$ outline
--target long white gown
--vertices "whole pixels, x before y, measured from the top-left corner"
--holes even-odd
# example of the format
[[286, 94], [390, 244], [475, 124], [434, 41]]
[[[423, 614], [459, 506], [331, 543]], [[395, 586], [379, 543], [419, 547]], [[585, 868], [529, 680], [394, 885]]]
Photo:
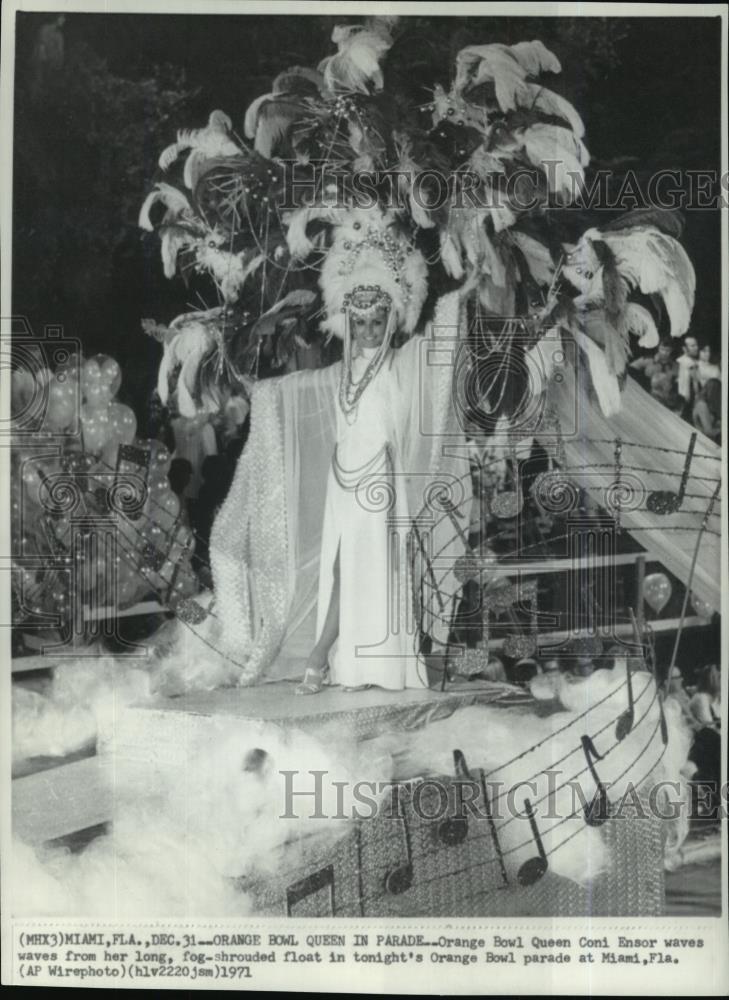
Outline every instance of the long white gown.
[[[370, 684], [389, 689], [428, 686], [423, 664], [418, 660], [413, 617], [404, 598], [413, 585], [409, 577], [408, 536], [415, 511], [409, 510], [400, 437], [410, 408], [413, 379], [404, 376], [404, 366], [412, 365], [415, 342], [399, 351], [389, 351], [379, 372], [365, 389], [354, 410], [347, 416], [337, 402], [337, 443], [328, 477], [321, 552], [317, 636], [321, 631], [331, 596], [333, 563], [339, 550], [340, 595], [339, 636], [329, 655], [331, 683], [349, 686]], [[359, 382], [377, 349], [365, 349], [352, 361], [352, 381]]]

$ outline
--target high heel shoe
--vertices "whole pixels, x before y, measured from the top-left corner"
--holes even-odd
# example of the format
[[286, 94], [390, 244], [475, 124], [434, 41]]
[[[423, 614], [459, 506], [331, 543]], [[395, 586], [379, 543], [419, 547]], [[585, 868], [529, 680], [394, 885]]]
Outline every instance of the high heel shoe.
[[311, 695], [320, 693], [323, 688], [326, 684], [329, 671], [328, 665], [320, 669], [307, 667], [302, 680], [295, 689], [295, 695]]

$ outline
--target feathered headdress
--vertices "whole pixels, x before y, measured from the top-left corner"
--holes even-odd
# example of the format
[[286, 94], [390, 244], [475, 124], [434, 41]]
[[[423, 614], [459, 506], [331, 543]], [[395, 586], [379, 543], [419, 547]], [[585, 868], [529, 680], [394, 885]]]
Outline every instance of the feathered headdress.
[[321, 325], [325, 332], [343, 339], [345, 332], [345, 312], [355, 292], [362, 290], [378, 290], [388, 297], [400, 330], [409, 334], [415, 329], [427, 294], [427, 266], [423, 255], [397, 228], [394, 215], [376, 207], [371, 209], [353, 208], [312, 214], [312, 209], [304, 209], [302, 219], [292, 218], [289, 230], [289, 245], [293, 256], [302, 256], [311, 245], [306, 239], [302, 240], [302, 225], [315, 218], [324, 219], [334, 225], [334, 237], [323, 264], [319, 281], [323, 294], [326, 315]]

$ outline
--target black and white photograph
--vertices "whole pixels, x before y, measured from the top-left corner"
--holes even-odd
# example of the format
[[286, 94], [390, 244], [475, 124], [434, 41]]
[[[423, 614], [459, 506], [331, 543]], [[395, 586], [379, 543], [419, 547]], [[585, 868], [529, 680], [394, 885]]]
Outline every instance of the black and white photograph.
[[725, 354], [727, 337], [727, 5], [548, 4], [100, 3], [9, 3], [2, 12], [2, 315], [0, 445], [4, 718], [2, 827], [3, 983], [29, 986], [506, 994], [550, 992], [724, 995], [728, 988], [726, 698]]

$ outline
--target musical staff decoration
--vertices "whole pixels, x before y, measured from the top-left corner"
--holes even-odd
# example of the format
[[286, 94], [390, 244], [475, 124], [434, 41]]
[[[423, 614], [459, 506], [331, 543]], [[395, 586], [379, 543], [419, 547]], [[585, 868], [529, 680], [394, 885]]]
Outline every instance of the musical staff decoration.
[[595, 795], [590, 803], [586, 804], [584, 810], [585, 820], [587, 824], [594, 827], [602, 825], [609, 817], [609, 803], [606, 789], [598, 775], [594, 763], [594, 759], [599, 761], [604, 758], [598, 753], [590, 736], [584, 735], [581, 738], [582, 747], [591, 775], [596, 784], [597, 788]]
[[691, 437], [678, 492], [666, 490], [653, 491], [649, 495], [646, 502], [647, 509], [654, 514], [665, 515], [675, 513], [681, 508], [685, 495], [697, 437], [698, 433], [694, 432]]
[[524, 802], [525, 812], [530, 824], [532, 834], [537, 850], [537, 855], [530, 858], [521, 865], [517, 874], [517, 880], [521, 886], [529, 886], [534, 884], [542, 878], [549, 868], [547, 857], [530, 800], [525, 798]]

